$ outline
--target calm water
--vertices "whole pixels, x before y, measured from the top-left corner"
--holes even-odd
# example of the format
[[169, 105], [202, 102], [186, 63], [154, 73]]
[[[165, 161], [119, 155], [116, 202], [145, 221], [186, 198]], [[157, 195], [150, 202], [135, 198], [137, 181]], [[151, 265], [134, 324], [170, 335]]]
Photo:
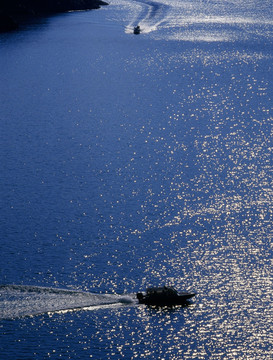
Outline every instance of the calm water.
[[[71, 13], [53, 17], [25, 27], [23, 31], [0, 35], [1, 206], [0, 280], [0, 358], [5, 360], [86, 359], [273, 359], [272, 258], [272, 221], [273, 25], [272, 0], [234, 1], [163, 0], [159, 2], [114, 0], [111, 5], [96, 11]], [[148, 286], [170, 284], [181, 290], [196, 291], [197, 295], [190, 306], [171, 309], [155, 309], [137, 305], [134, 293]], [[132, 28], [139, 23], [143, 31], [139, 36], [132, 35]]]

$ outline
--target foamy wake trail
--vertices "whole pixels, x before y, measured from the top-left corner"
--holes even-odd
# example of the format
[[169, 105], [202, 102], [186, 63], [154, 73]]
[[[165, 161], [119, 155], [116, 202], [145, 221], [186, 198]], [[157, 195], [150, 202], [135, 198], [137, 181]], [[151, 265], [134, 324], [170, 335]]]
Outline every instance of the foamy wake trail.
[[140, 10], [137, 15], [126, 28], [126, 32], [128, 33], [132, 32], [134, 27], [138, 24], [141, 28], [141, 32], [146, 33], [157, 30], [160, 24], [164, 22], [167, 15], [168, 10], [169, 6], [160, 2], [136, 0], [136, 4], [140, 6]]
[[99, 308], [105, 306], [117, 306], [123, 304], [131, 304], [136, 301], [133, 295], [96, 294], [87, 292], [51, 288], [30, 286], [12, 285], [0, 285], [0, 319], [7, 319], [28, 316], [32, 316], [44, 313], [50, 313], [88, 308], [90, 310]]
[[194, 42], [215, 42], [246, 41], [254, 37], [256, 38], [271, 39], [273, 32], [273, 23], [271, 13], [266, 14], [256, 11], [255, 2], [240, 6], [231, 0], [226, 0], [224, 3], [220, 1], [211, 4], [206, 1], [176, 0], [159, 0], [155, 1], [145, 0], [124, 0], [123, 4], [127, 4], [131, 20], [125, 28], [125, 32], [132, 34], [135, 26], [139, 24], [142, 34], [153, 32], [157, 39], [180, 40]]

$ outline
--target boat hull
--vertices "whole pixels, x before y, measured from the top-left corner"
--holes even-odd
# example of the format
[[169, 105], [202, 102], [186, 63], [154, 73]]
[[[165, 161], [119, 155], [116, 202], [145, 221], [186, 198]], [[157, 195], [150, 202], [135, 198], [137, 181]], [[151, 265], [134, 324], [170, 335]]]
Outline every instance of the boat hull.
[[137, 296], [138, 299], [140, 304], [150, 305], [161, 306], [168, 306], [183, 305], [187, 304], [188, 300], [195, 296], [195, 294], [193, 293], [182, 293], [178, 295], [173, 297], [157, 296], [151, 296], [143, 295], [142, 293], [138, 293]]
[[134, 29], [134, 34], [140, 34], [140, 30], [141, 31], [139, 26], [136, 26]]

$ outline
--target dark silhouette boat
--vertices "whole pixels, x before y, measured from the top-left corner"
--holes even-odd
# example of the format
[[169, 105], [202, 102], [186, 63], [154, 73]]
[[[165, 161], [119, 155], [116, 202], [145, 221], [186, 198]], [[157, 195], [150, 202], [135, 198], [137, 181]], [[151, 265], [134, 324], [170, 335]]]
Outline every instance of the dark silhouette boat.
[[141, 30], [139, 25], [138, 25], [134, 27], [134, 34], [140, 34]]
[[172, 287], [163, 286], [165, 287], [155, 287], [147, 288], [146, 294], [141, 293], [137, 293], [137, 298], [140, 304], [152, 305], [159, 306], [170, 306], [187, 304], [189, 299], [195, 296], [195, 293], [179, 292]]

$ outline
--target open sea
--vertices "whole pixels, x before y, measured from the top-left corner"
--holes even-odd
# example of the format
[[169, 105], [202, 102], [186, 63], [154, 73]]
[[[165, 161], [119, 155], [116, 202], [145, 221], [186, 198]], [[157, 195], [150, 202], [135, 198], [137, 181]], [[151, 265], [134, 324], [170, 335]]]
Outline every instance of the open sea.
[[[110, 4], [98, 10], [67, 13], [37, 20], [18, 31], [0, 35], [0, 192], [1, 196], [0, 229], [0, 360], [92, 359], [97, 360], [120, 359], [175, 360], [185, 359], [248, 360], [273, 359], [273, 171], [272, 141], [273, 109], [273, 0], [111, 0]], [[164, 284], [198, 293], [188, 306], [169, 308], [155, 308], [137, 304], [136, 292]], [[140, 35], [133, 35], [133, 27], [140, 24]]]

